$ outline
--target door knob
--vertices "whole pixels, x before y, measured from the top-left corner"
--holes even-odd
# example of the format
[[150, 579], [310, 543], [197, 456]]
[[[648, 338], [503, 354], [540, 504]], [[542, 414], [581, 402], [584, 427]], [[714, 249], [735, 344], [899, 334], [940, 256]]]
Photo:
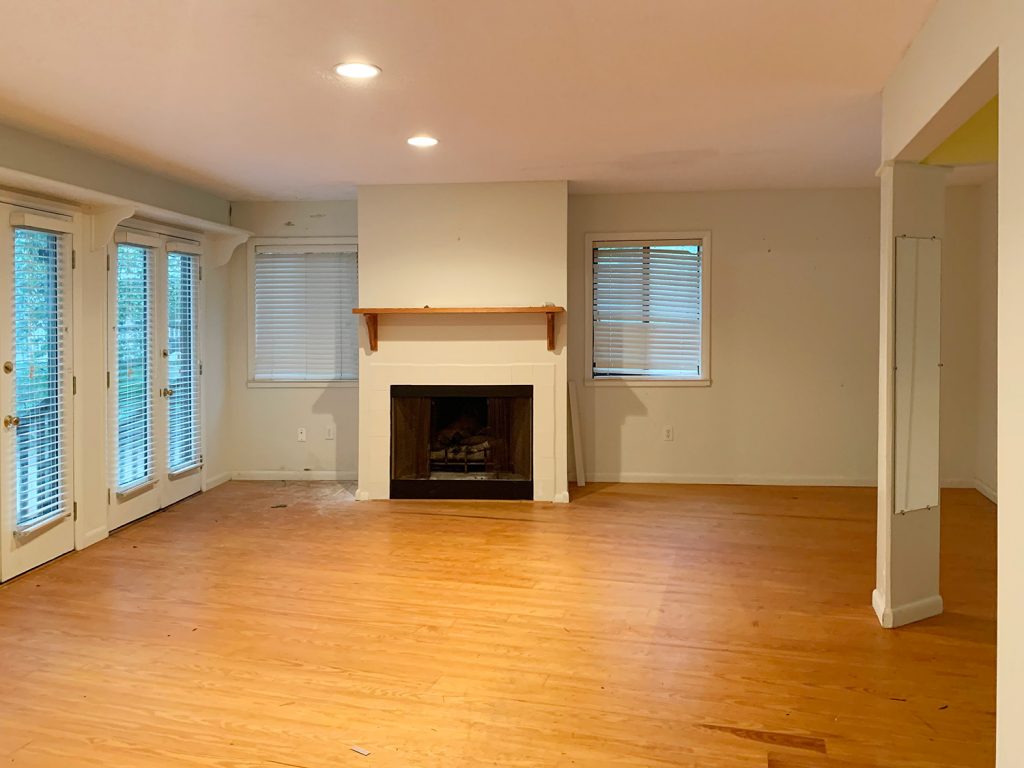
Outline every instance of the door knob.
[[16, 416], [9, 415], [4, 418], [3, 423], [4, 427], [8, 429], [20, 425], [20, 418]]

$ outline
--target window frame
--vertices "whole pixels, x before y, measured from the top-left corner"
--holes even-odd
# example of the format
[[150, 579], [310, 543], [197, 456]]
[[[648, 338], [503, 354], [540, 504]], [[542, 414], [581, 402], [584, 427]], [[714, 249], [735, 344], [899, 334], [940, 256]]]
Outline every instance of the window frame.
[[325, 248], [335, 247], [341, 250], [351, 250], [356, 252], [358, 265], [358, 247], [357, 238], [352, 236], [337, 236], [335, 237], [276, 237], [250, 238], [247, 247], [247, 324], [248, 344], [247, 387], [253, 389], [353, 388], [359, 385], [359, 371], [357, 366], [355, 379], [283, 380], [263, 380], [255, 378], [256, 341], [255, 336], [255, 320], [256, 316], [255, 295], [255, 261], [258, 247], [279, 247], [283, 249], [295, 249], [296, 253], [310, 247]]
[[[584, 288], [588, 310], [586, 320], [585, 339], [586, 347], [584, 385], [595, 387], [711, 387], [711, 310], [712, 234], [709, 229], [688, 231], [654, 232], [616, 232], [586, 233], [585, 238], [584, 269]], [[674, 377], [641, 375], [633, 376], [594, 376], [594, 276], [593, 251], [596, 243], [626, 241], [653, 243], [668, 240], [701, 240], [701, 375], [697, 377]]]

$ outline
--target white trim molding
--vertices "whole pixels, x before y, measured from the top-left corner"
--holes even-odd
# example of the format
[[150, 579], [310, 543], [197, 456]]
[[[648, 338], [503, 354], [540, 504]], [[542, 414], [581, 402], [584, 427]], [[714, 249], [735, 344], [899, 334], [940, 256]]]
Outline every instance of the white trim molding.
[[588, 482], [699, 485], [729, 485], [839, 487], [875, 487], [876, 477], [852, 477], [785, 475], [706, 475], [673, 473], [609, 472], [593, 472], [588, 469], [586, 475]]
[[351, 470], [244, 470], [232, 472], [230, 479], [235, 480], [258, 481], [356, 481], [357, 473]]
[[902, 605], [893, 607], [884, 605], [884, 598], [876, 588], [872, 593], [872, 606], [882, 627], [889, 629], [896, 628], [942, 614], [944, 608], [942, 597], [937, 594]]

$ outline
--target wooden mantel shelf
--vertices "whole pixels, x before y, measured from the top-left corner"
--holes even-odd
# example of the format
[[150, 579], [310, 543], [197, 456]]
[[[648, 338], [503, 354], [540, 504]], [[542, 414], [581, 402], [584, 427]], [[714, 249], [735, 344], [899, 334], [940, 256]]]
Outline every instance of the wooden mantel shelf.
[[565, 312], [564, 307], [556, 306], [471, 307], [425, 307], [389, 307], [369, 308], [359, 307], [352, 309], [353, 314], [363, 314], [366, 324], [370, 351], [376, 351], [378, 347], [378, 319], [379, 315], [400, 314], [545, 314], [547, 321], [547, 348], [553, 351], [555, 346], [554, 316]]

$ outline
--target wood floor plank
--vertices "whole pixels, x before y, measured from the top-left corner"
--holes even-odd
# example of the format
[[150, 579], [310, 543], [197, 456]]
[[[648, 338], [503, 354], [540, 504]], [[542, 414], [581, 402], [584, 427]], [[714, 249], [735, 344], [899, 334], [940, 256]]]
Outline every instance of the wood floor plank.
[[947, 614], [897, 631], [880, 630], [868, 604], [874, 576], [874, 492], [870, 489], [623, 485], [595, 484], [576, 491], [572, 505], [495, 502], [356, 502], [335, 483], [232, 483], [115, 533], [110, 539], [0, 586], [0, 755], [5, 765], [242, 768], [368, 766], [540, 767], [863, 768], [894, 765], [922, 768], [991, 766], [994, 758], [995, 508], [974, 491], [943, 492], [943, 576]]

